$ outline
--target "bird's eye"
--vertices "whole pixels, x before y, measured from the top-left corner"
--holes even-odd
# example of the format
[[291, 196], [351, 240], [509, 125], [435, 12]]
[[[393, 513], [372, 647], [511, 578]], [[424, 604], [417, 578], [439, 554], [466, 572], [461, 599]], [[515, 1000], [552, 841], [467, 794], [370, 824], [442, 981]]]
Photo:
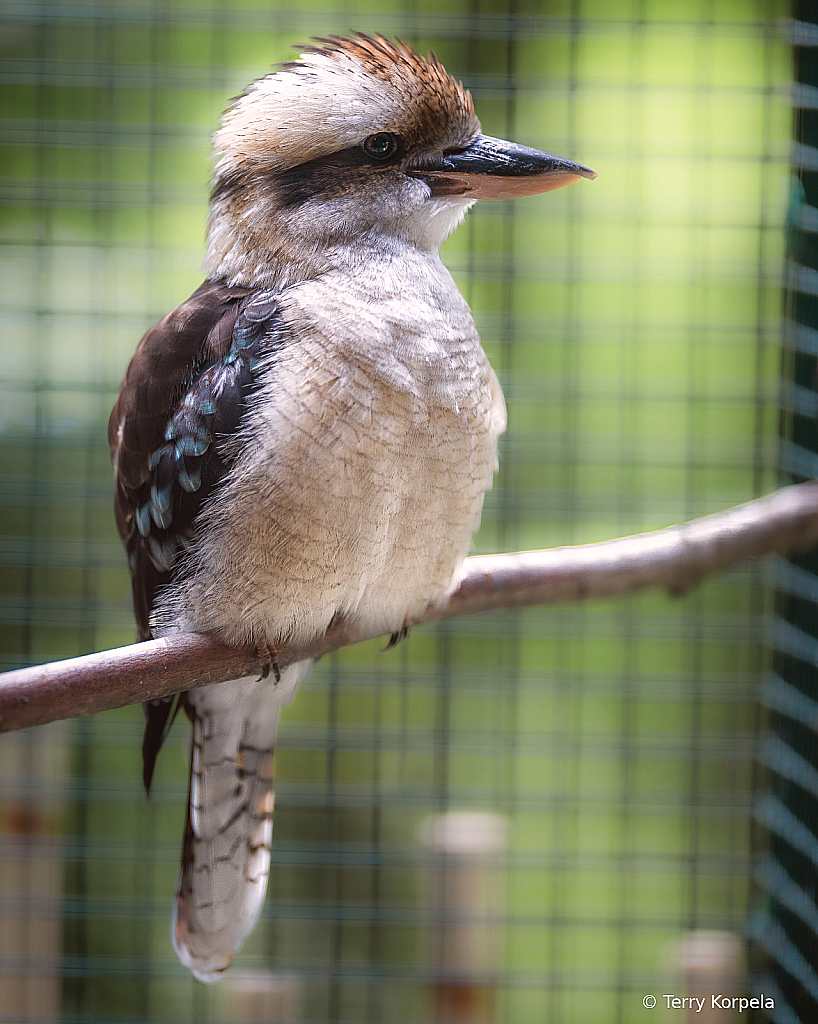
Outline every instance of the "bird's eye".
[[387, 132], [378, 132], [368, 137], [363, 141], [362, 146], [364, 152], [374, 160], [383, 161], [392, 157], [397, 151], [399, 146], [399, 142], [398, 138], [395, 134]]

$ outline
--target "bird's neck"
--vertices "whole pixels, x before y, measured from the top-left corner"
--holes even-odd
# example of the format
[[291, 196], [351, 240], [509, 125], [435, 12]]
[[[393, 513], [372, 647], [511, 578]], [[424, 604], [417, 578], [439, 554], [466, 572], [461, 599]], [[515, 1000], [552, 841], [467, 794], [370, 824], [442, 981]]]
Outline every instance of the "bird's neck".
[[361, 265], [373, 262], [415, 260], [438, 262], [438, 246], [462, 218], [470, 203], [409, 213], [397, 224], [385, 225], [357, 211], [353, 220], [348, 204], [336, 210], [324, 209], [319, 217], [300, 210], [289, 210], [280, 206], [271, 192], [252, 203], [235, 198], [214, 202], [208, 225], [208, 244], [205, 267], [208, 277], [231, 285], [282, 289], [330, 273], [345, 273], [355, 277]]

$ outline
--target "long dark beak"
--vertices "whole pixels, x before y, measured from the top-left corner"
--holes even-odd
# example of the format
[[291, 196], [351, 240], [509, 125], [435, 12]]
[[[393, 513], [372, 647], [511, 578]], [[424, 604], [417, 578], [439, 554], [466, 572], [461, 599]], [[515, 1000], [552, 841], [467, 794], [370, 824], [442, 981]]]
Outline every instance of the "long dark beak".
[[470, 199], [505, 199], [547, 192], [570, 184], [582, 178], [594, 179], [598, 176], [593, 170], [565, 159], [510, 142], [479, 134], [465, 149], [444, 154], [440, 160], [429, 166], [410, 170], [410, 174], [426, 181], [435, 196], [451, 196], [462, 195]]

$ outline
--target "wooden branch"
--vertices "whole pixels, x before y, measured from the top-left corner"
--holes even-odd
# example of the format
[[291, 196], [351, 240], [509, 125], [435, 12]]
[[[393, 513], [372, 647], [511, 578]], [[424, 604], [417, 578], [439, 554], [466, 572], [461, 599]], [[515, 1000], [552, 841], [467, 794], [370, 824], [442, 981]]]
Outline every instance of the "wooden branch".
[[[467, 558], [461, 582], [444, 605], [429, 608], [412, 625], [505, 608], [596, 599], [658, 586], [676, 595], [708, 575], [745, 559], [773, 552], [781, 554], [818, 547], [818, 481], [796, 485], [714, 515], [657, 531], [589, 545]], [[188, 633], [0, 675], [0, 731], [19, 729], [164, 696], [206, 684], [259, 672], [258, 656], [253, 648], [231, 648], [203, 635]], [[340, 621], [318, 640], [305, 647], [280, 648], [279, 665], [314, 657], [373, 637]]]

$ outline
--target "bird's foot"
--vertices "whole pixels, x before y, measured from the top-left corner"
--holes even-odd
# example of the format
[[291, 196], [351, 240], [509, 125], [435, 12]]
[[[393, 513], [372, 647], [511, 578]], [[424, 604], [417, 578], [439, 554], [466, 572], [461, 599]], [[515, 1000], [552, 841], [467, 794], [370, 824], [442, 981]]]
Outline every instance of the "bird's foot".
[[261, 681], [268, 678], [271, 670], [272, 670], [276, 685], [281, 679], [281, 673], [278, 661], [277, 652], [275, 648], [271, 648], [266, 642], [256, 644], [256, 648], [260, 664], [261, 674], [257, 681]]
[[408, 620], [405, 619], [400, 629], [391, 633], [390, 638], [387, 644], [382, 650], [383, 653], [391, 650], [400, 643], [404, 641], [408, 638], [410, 631], [410, 626]]

